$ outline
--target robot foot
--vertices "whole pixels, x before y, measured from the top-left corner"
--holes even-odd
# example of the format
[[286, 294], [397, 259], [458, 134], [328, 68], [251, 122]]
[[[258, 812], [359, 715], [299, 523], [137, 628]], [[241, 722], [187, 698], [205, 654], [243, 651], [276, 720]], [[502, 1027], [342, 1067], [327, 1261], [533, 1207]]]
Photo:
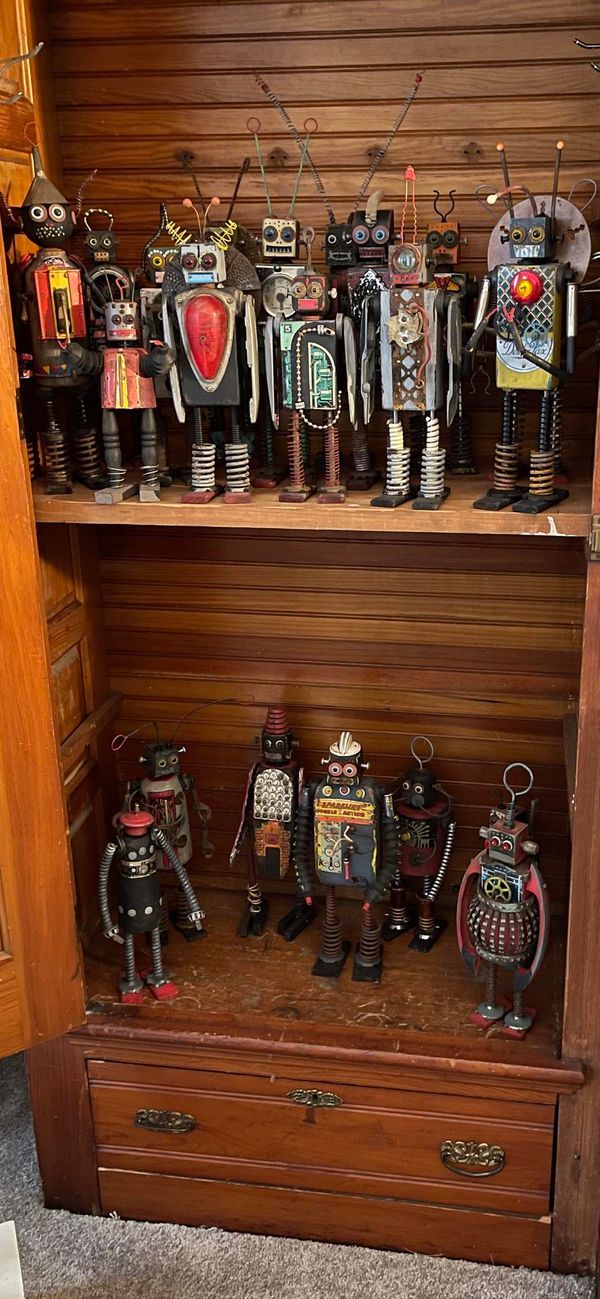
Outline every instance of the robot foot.
[[506, 507], [519, 501], [525, 493], [523, 489], [516, 488], [511, 491], [502, 491], [491, 488], [484, 496], [477, 499], [473, 502], [473, 508], [483, 510], [497, 512]]
[[543, 496], [527, 493], [513, 505], [513, 511], [528, 514], [538, 514], [546, 511], [555, 505], [568, 497], [569, 493], [566, 489], [557, 488], [549, 494]]
[[258, 910], [254, 909], [248, 906], [238, 926], [238, 933], [240, 937], [258, 936], [262, 935], [266, 926], [269, 911], [268, 902], [263, 899]]
[[519, 1040], [525, 1037], [532, 1026], [537, 1015], [537, 1011], [533, 1008], [524, 1008], [520, 1014], [515, 1012], [511, 1007], [505, 1016], [503, 1025], [499, 1032], [500, 1036]]
[[379, 960], [374, 964], [364, 964], [360, 962], [358, 954], [360, 949], [357, 947], [357, 954], [354, 961], [352, 975], [353, 981], [377, 983], [381, 979], [383, 960], [383, 952], [380, 952]]
[[336, 961], [324, 960], [321, 955], [317, 959], [311, 971], [313, 976], [329, 978], [339, 978], [351, 948], [351, 943], [348, 941], [343, 941], [342, 945], [343, 951], [342, 956]]
[[160, 485], [153, 486], [144, 483], [140, 483], [139, 490], [139, 498], [142, 503], [154, 503], [160, 501]]
[[413, 502], [412, 508], [416, 510], [421, 510], [434, 511], [439, 509], [450, 493], [450, 488], [444, 488], [443, 491], [434, 496], [425, 496], [419, 493]]
[[376, 507], [392, 509], [402, 505], [408, 501], [414, 496], [413, 492], [402, 493], [384, 492], [370, 500], [371, 505]]
[[194, 942], [206, 937], [206, 931], [202, 928], [198, 929], [195, 925], [183, 925], [178, 922], [175, 912], [171, 918], [175, 929], [178, 931], [187, 942]]
[[505, 1014], [512, 1009], [510, 1001], [503, 997], [499, 997], [495, 1004], [490, 1004], [486, 1002], [482, 1002], [469, 1017], [469, 1022], [481, 1028], [488, 1028], [493, 1024], [504, 1018]]
[[470, 476], [477, 475], [479, 471], [476, 463], [472, 460], [461, 461], [449, 459], [446, 463], [448, 470], [452, 476]]
[[119, 984], [120, 1000], [122, 1004], [140, 1004], [144, 1001], [143, 984], [142, 978], [137, 974], [134, 979], [130, 980], [123, 978]]
[[361, 491], [365, 492], [371, 489], [381, 476], [378, 470], [372, 469], [363, 471], [356, 471], [351, 474], [346, 483], [347, 490], [352, 491]]
[[345, 487], [340, 486], [335, 488], [324, 487], [319, 490], [317, 499], [319, 503], [330, 504], [343, 504], [346, 498], [346, 491]]
[[423, 953], [429, 952], [447, 927], [447, 922], [436, 918], [434, 922], [434, 927], [433, 932], [426, 933], [422, 932], [417, 928], [417, 932], [409, 945], [410, 948]]
[[241, 489], [233, 489], [225, 486], [223, 498], [225, 503], [230, 504], [248, 503], [252, 498], [252, 491], [249, 487]]
[[66, 481], [59, 483], [47, 483], [45, 489], [45, 494], [50, 496], [72, 494], [73, 490], [73, 486], [72, 482]]
[[197, 505], [206, 504], [215, 498], [223, 489], [217, 485], [215, 487], [204, 489], [192, 489], [188, 492], [184, 493], [181, 498], [181, 503]]
[[118, 487], [109, 487], [103, 488], [95, 492], [95, 503], [103, 505], [113, 505], [118, 504], [132, 496], [137, 495], [139, 491], [139, 483], [131, 483]]
[[286, 470], [279, 466], [275, 465], [266, 465], [260, 467], [252, 478], [252, 486], [261, 489], [273, 489], [281, 483], [286, 475]]
[[167, 1000], [178, 996], [178, 989], [171, 979], [170, 973], [165, 969], [160, 976], [156, 975], [153, 969], [141, 973], [142, 977], [153, 996], [158, 1000]]
[[316, 490], [313, 485], [306, 484], [302, 487], [289, 484], [279, 492], [278, 500], [282, 502], [302, 503], [312, 496]]
[[91, 478], [75, 471], [74, 475], [75, 479], [91, 491], [95, 492], [108, 486], [108, 479], [107, 475], [101, 475]]
[[298, 901], [293, 908], [280, 919], [277, 925], [277, 931], [286, 941], [291, 942], [301, 934], [316, 918], [316, 910], [314, 906], [308, 906], [304, 901]]

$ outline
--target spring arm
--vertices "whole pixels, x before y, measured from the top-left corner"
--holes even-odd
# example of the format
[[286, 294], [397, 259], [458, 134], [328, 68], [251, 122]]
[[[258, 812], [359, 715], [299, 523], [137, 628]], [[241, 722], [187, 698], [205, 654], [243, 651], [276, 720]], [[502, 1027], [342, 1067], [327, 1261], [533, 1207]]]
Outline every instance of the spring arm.
[[297, 813], [295, 838], [293, 852], [293, 863], [300, 891], [307, 900], [311, 898], [312, 886], [312, 878], [310, 868], [308, 864], [308, 856], [313, 806], [313, 789], [310, 785], [302, 790]]
[[166, 856], [176, 875], [185, 897], [191, 918], [192, 914], [198, 921], [204, 918], [204, 914], [201, 910], [195, 893], [186, 870], [166, 836], [160, 828], [155, 828], [155, 834], [156, 842]]
[[116, 844], [109, 842], [106, 847], [101, 860], [98, 879], [98, 897], [103, 929], [105, 933], [114, 928], [108, 900], [108, 879], [111, 866], [117, 850]]
[[439, 893], [448, 868], [453, 849], [454, 838], [456, 829], [456, 822], [451, 822], [448, 826], [446, 840], [441, 863], [433, 884], [429, 890], [427, 896], [429, 900], [434, 901], [437, 897]]
[[214, 854], [214, 845], [209, 841], [208, 834], [208, 825], [212, 816], [212, 812], [210, 807], [199, 799], [196, 783], [192, 775], [182, 775], [181, 782], [184, 791], [190, 792], [194, 809], [197, 815], [201, 826], [202, 836], [202, 853], [205, 858], [211, 858]]

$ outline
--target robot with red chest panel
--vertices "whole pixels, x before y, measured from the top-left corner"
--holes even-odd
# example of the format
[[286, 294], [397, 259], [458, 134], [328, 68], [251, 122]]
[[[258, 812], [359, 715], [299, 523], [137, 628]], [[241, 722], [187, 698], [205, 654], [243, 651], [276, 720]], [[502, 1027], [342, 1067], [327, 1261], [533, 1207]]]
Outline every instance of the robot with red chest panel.
[[[479, 830], [486, 846], [469, 865], [462, 882], [458, 898], [456, 918], [458, 945], [467, 968], [476, 975], [482, 962], [486, 968], [486, 989], [484, 998], [470, 1017], [471, 1022], [482, 1028], [504, 1021], [500, 1032], [502, 1036], [523, 1038], [535, 1020], [536, 1010], [523, 1007], [523, 994], [537, 973], [547, 946], [549, 927], [549, 907], [547, 890], [538, 865], [538, 846], [531, 838], [535, 802], [531, 804], [528, 816], [517, 804], [517, 797], [530, 792], [534, 775], [524, 763], [508, 765], [502, 781], [510, 796], [509, 804], [491, 809], [489, 825]], [[513, 977], [513, 1003], [496, 995], [497, 968], [511, 970]], [[521, 790], [514, 790], [509, 783], [510, 772], [520, 768], [527, 773], [530, 782]]]

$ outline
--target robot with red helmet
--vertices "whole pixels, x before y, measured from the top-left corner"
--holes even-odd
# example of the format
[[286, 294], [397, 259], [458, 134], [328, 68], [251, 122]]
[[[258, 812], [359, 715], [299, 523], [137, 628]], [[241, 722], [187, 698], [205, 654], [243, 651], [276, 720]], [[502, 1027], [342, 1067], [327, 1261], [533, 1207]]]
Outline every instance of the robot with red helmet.
[[[538, 866], [538, 846], [531, 838], [535, 802], [531, 803], [528, 815], [517, 804], [518, 797], [529, 792], [533, 784], [533, 773], [525, 764], [515, 763], [505, 769], [503, 783], [510, 797], [509, 804], [491, 809], [489, 826], [479, 829], [486, 845], [469, 865], [462, 882], [457, 903], [457, 933], [459, 949], [468, 969], [476, 974], [482, 961], [486, 967], [486, 996], [469, 1018], [471, 1022], [484, 1029], [503, 1019], [502, 1036], [523, 1038], [535, 1020], [536, 1010], [523, 1007], [523, 995], [540, 967], [547, 945], [549, 926], [549, 907], [547, 889]], [[512, 971], [514, 984], [513, 1003], [496, 995], [496, 973], [498, 968]], [[527, 772], [528, 784], [521, 790], [514, 790], [509, 783], [510, 772], [519, 768]]]
[[[292, 753], [298, 742], [293, 736], [284, 707], [270, 705], [261, 737], [261, 754], [248, 773], [240, 821], [229, 863], [234, 863], [246, 835], [250, 837], [250, 851], [248, 877], [247, 909], [240, 923], [239, 932], [242, 937], [259, 936], [264, 930], [268, 914], [268, 903], [262, 894], [259, 878], [282, 880], [287, 876], [291, 862], [295, 821], [303, 774]], [[288, 941], [292, 941], [314, 920], [314, 910], [300, 897], [291, 910], [278, 921], [278, 932]]]
[[[98, 884], [98, 897], [103, 930], [106, 937], [125, 945], [125, 973], [119, 985], [122, 1003], [138, 1003], [142, 1001], [144, 981], [158, 1001], [176, 997], [178, 991], [162, 961], [160, 926], [163, 899], [159, 870], [163, 854], [168, 860], [186, 897], [189, 923], [201, 930], [204, 917], [185, 868], [164, 832], [156, 823], [152, 813], [135, 808], [131, 811], [120, 811], [115, 818], [116, 842], [107, 843], [100, 865]], [[136, 971], [134, 942], [135, 934], [150, 934], [152, 967], [142, 978]], [[116, 863], [118, 874], [117, 897], [117, 924], [113, 923], [108, 896], [108, 879], [112, 863]]]
[[[411, 743], [411, 753], [417, 765], [408, 769], [403, 776], [400, 801], [394, 805], [398, 823], [398, 860], [390, 891], [390, 912], [383, 930], [384, 940], [391, 941], [415, 925], [415, 919], [407, 906], [407, 885], [418, 895], [417, 932], [409, 946], [423, 952], [429, 952], [446, 926], [446, 921], [436, 917], [434, 908], [451, 858], [456, 823], [451, 820], [451, 799], [437, 782], [435, 771], [425, 769], [434, 754], [433, 744], [426, 736], [415, 736]], [[426, 758], [420, 757], [415, 746], [420, 739], [429, 747]]]

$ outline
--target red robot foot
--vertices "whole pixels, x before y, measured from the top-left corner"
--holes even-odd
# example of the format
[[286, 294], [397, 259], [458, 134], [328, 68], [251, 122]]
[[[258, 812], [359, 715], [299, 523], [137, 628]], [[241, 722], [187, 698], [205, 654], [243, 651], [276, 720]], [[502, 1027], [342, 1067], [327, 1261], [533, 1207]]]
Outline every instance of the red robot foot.
[[122, 1004], [141, 1004], [144, 999], [143, 983], [142, 978], [136, 974], [132, 978], [124, 977], [119, 984], [120, 1000]]
[[506, 1013], [512, 1009], [510, 1001], [504, 997], [498, 997], [496, 1001], [492, 1004], [487, 1001], [482, 1001], [469, 1017], [469, 1022], [480, 1028], [488, 1028], [503, 1019]]
[[154, 997], [160, 1001], [173, 999], [179, 995], [179, 991], [176, 985], [169, 979], [165, 979], [162, 983], [153, 984], [147, 978], [149, 989]]

